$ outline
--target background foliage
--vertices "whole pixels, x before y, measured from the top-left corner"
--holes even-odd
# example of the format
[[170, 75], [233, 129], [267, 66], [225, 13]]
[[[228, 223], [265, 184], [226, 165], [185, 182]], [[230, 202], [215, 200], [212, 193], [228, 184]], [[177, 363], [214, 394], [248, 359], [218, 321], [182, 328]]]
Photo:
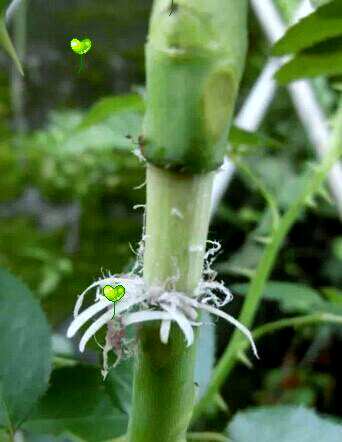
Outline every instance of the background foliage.
[[[132, 362], [128, 361], [111, 372], [105, 383], [101, 381], [98, 349], [94, 344], [83, 359], [64, 336], [76, 296], [103, 271], [121, 272], [132, 266], [136, 246], [141, 236], [142, 214], [132, 206], [144, 203], [144, 168], [135, 154], [143, 113], [144, 75], [143, 47], [150, 8], [150, 1], [31, 0], [27, 15], [27, 33], [22, 118], [14, 106], [13, 87], [18, 77], [4, 51], [0, 53], [0, 265], [4, 270], [0, 270], [0, 425], [5, 429], [0, 438], [11, 438], [19, 427], [28, 442], [105, 441], [120, 436], [125, 432], [130, 404]], [[342, 368], [338, 352], [341, 336], [341, 327], [322, 324], [284, 330], [267, 336], [258, 342], [263, 358], [251, 369], [247, 360], [236, 368], [207, 414], [193, 429], [224, 432], [236, 442], [249, 442], [251, 435], [258, 433], [263, 441], [341, 441], [341, 380], [337, 377]], [[256, 326], [292, 315], [320, 312], [342, 314], [342, 241], [340, 221], [332, 204], [322, 199], [303, 214], [287, 239], [265, 291]], [[281, 211], [287, 209], [298, 192], [298, 176], [314, 158], [313, 150], [296, 116], [285, 88], [280, 88], [259, 134], [246, 134], [234, 129], [231, 141], [244, 162], [277, 202]], [[248, 285], [248, 280], [261, 256], [264, 244], [254, 239], [268, 233], [270, 216], [263, 197], [246, 174], [241, 172], [236, 175], [213, 220], [209, 237], [222, 242], [222, 252], [215, 267], [236, 296], [229, 308], [230, 314], [237, 314]], [[272, 50], [274, 55], [295, 54], [276, 74], [281, 84], [303, 77], [312, 77], [316, 93], [326, 113], [332, 115], [336, 107], [341, 86], [342, 56], [342, 2], [335, 0], [325, 4], [313, 15], [292, 28]], [[203, 326], [196, 369], [199, 398], [203, 393], [211, 375], [214, 363], [227, 345], [230, 332], [223, 323]], [[255, 18], [250, 14], [250, 49], [239, 101], [240, 107], [271, 52]], [[78, 75], [78, 61], [67, 45], [73, 36], [89, 36], [95, 46], [87, 56], [86, 69]], [[289, 17], [298, 2], [278, 1], [283, 17]], [[314, 411], [301, 409], [298, 404], [335, 417], [322, 419]], [[25, 131], [18, 130], [18, 119], [23, 118]], [[273, 433], [279, 419], [279, 436]], [[12, 25], [11, 32], [18, 36], [19, 30]], [[263, 406], [256, 410], [245, 410], [253, 406]]]

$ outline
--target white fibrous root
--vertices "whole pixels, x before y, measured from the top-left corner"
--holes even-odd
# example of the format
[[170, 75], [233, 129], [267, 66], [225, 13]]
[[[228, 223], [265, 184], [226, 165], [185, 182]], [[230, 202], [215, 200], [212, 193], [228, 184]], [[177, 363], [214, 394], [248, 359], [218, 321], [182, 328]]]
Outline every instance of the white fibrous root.
[[[167, 287], [148, 287], [141, 275], [141, 250], [138, 251], [138, 263], [130, 274], [120, 275], [110, 275], [99, 280], [90, 285], [78, 298], [74, 310], [74, 318], [67, 331], [68, 338], [72, 338], [89, 320], [93, 321], [85, 331], [79, 343], [79, 348], [82, 353], [88, 343], [102, 327], [107, 326], [106, 340], [103, 348], [103, 377], [108, 374], [108, 353], [113, 350], [117, 356], [116, 364], [123, 358], [131, 355], [134, 341], [126, 338], [125, 329], [130, 325], [143, 323], [149, 321], [161, 321], [160, 330], [161, 343], [168, 344], [172, 321], [177, 324], [183, 332], [187, 347], [194, 343], [194, 328], [202, 325], [199, 319], [199, 311], [206, 311], [214, 316], [222, 318], [240, 330], [250, 342], [254, 353], [258, 359], [257, 350], [250, 331], [232, 316], [220, 309], [232, 300], [232, 295], [222, 282], [215, 281], [216, 274], [210, 267], [215, 255], [221, 246], [215, 241], [205, 255], [204, 276], [207, 280], [202, 280], [194, 292], [192, 297], [175, 289], [174, 285], [178, 277], [169, 280]], [[102, 293], [103, 288], [107, 285], [115, 286], [120, 284], [125, 287], [125, 296], [115, 304], [115, 317], [114, 313], [114, 304], [105, 297]], [[96, 294], [94, 303], [81, 312], [81, 308], [86, 294], [92, 291]], [[143, 249], [143, 240], [139, 247]]]

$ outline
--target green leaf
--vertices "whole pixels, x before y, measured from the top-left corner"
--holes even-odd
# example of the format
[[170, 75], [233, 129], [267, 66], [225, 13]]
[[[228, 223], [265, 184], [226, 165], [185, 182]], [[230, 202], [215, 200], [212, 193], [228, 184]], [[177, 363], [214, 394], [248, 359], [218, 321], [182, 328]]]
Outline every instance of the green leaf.
[[242, 275], [247, 277], [251, 277], [262, 255], [264, 248], [259, 244], [252, 240], [248, 240], [237, 252], [233, 254], [227, 262], [223, 262], [216, 265], [217, 270], [222, 273], [227, 274]]
[[342, 304], [342, 290], [334, 287], [325, 287], [321, 289], [322, 292], [329, 301], [335, 304]]
[[24, 75], [23, 69], [18, 56], [7, 30], [6, 23], [6, 18], [5, 14], [7, 7], [10, 2], [6, 1], [1, 1], [0, 4], [0, 45], [5, 49], [8, 54], [12, 59], [20, 73]]
[[[279, 306], [284, 313], [311, 313], [322, 309], [325, 310], [326, 303], [321, 297], [318, 292], [305, 285], [294, 283], [275, 281], [271, 281], [266, 284], [263, 296], [263, 299], [279, 302]], [[234, 284], [232, 289], [244, 295], [247, 293], [249, 284]]]
[[78, 128], [79, 129], [83, 129], [94, 125], [102, 122], [108, 118], [119, 112], [130, 111], [142, 112], [144, 109], [144, 104], [143, 100], [141, 96], [137, 94], [128, 94], [130, 95], [114, 96], [104, 97], [95, 103], [90, 109], [82, 121]]
[[91, 125], [83, 127], [79, 130], [76, 128], [75, 132], [68, 135], [63, 141], [58, 143], [60, 147], [59, 154], [63, 151], [73, 153], [81, 153], [86, 151], [95, 150], [101, 151], [122, 150], [126, 151], [131, 150], [133, 146], [131, 140], [127, 139], [127, 133], [133, 137], [137, 137], [141, 129], [141, 115], [137, 112], [129, 110], [115, 113], [107, 117], [105, 121], [95, 123], [95, 119]]
[[342, 425], [321, 417], [312, 410], [300, 407], [290, 406], [276, 406], [272, 407], [262, 407], [238, 413], [233, 419], [228, 428], [228, 434], [234, 442], [255, 442], [256, 440], [264, 442], [320, 442], [325, 441], [334, 442], [338, 442], [342, 440]]
[[113, 405], [115, 406], [125, 413], [129, 415], [131, 408], [132, 395], [133, 381], [133, 358], [121, 362], [114, 368], [110, 370], [105, 383], [106, 389], [112, 400]]
[[272, 51], [273, 55], [283, 55], [300, 51], [313, 45], [328, 39], [342, 35], [342, 3], [340, 0], [336, 0], [323, 6], [316, 11], [300, 21], [299, 23], [291, 27], [286, 33], [275, 45]]
[[17, 427], [21, 421], [25, 419], [36, 402], [46, 389], [51, 368], [51, 348], [50, 331], [45, 317], [39, 305], [28, 288], [5, 270], [0, 269], [0, 381], [1, 387], [0, 414], [0, 425], [6, 425], [10, 422], [12, 427]]
[[257, 148], [266, 148], [264, 147], [273, 148], [277, 148], [281, 147], [281, 143], [273, 138], [270, 137], [260, 132], [251, 132], [238, 127], [239, 126], [233, 126], [230, 131], [229, 137], [229, 141], [231, 145], [235, 148], [241, 146], [245, 146]]
[[280, 68], [275, 75], [275, 77], [280, 84], [284, 85], [292, 81], [302, 78], [307, 78], [319, 76], [332, 76], [342, 74], [342, 38], [338, 38], [329, 40], [299, 54], [293, 59]]
[[100, 370], [95, 367], [78, 365], [74, 367], [67, 367], [56, 370], [52, 373], [51, 385], [47, 393], [42, 399], [30, 420], [25, 424], [24, 428], [32, 432], [57, 435], [68, 432], [89, 442], [99, 442], [122, 435], [126, 432], [128, 416], [114, 406], [111, 398], [101, 377]]

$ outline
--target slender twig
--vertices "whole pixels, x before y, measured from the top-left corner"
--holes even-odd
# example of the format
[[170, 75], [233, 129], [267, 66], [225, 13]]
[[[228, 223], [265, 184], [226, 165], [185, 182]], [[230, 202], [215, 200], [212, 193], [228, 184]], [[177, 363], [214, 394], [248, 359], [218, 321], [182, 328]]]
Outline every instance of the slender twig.
[[279, 209], [275, 198], [269, 191], [264, 184], [261, 179], [260, 179], [255, 175], [247, 164], [241, 160], [237, 160], [236, 163], [237, 168], [253, 183], [254, 183], [267, 203], [271, 213], [272, 219], [272, 228], [275, 229], [278, 227], [280, 219]]
[[[268, 323], [256, 328], [252, 333], [254, 340], [257, 340], [263, 337], [264, 335], [278, 331], [284, 328], [294, 327], [295, 328], [313, 324], [325, 323], [338, 324], [342, 324], [342, 316], [323, 312], [313, 313], [313, 314], [282, 319], [272, 322]], [[242, 340], [239, 350], [244, 350], [248, 347], [248, 343]]]

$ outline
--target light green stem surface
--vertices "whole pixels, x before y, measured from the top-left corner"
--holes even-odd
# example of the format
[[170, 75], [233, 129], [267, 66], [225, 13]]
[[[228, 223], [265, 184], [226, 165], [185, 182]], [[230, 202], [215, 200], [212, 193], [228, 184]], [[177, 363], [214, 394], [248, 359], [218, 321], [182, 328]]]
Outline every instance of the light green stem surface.
[[[254, 277], [251, 282], [241, 313], [238, 320], [249, 328], [252, 324], [262, 299], [264, 288], [273, 268], [279, 251], [289, 231], [302, 212], [308, 202], [312, 200], [324, 182], [330, 169], [333, 165], [340, 157], [342, 153], [342, 100], [334, 123], [334, 128], [331, 142], [331, 146], [321, 164], [315, 166], [315, 170], [308, 174], [304, 179], [301, 191], [290, 207], [280, 220], [278, 226], [273, 233], [270, 243], [266, 247], [258, 266]], [[206, 392], [194, 409], [193, 421], [199, 418], [208, 406], [214, 399], [220, 388], [231, 372], [237, 361], [237, 353], [241, 346], [241, 334], [236, 329], [227, 348], [217, 365], [210, 383]]]
[[[144, 278], [149, 286], [181, 291], [190, 297], [201, 279], [210, 214], [213, 173], [222, 163], [237, 92], [244, 64], [247, 42], [247, 0], [175, 0], [172, 14], [170, 14], [170, 0], [154, 0], [146, 48], [146, 83], [147, 103], [140, 145], [142, 153], [148, 161], [147, 174], [147, 194], [144, 263]], [[129, 425], [128, 442], [184, 442], [194, 403], [194, 386], [193, 377], [195, 353], [195, 344], [187, 349], [184, 337], [178, 326], [173, 323], [168, 345], [162, 344], [160, 340], [160, 322], [142, 326], [138, 334], [139, 347], [136, 359], [133, 393], [133, 407]]]
[[146, 49], [146, 82], [148, 102], [144, 121], [142, 151], [148, 161], [158, 166], [188, 173], [204, 173], [218, 168], [223, 162], [229, 130], [240, 80], [244, 65], [247, 46], [247, 0], [175, 0], [173, 14], [169, 16], [170, 0], [154, 0]]
[[[167, 286], [186, 293], [190, 296], [200, 281], [209, 222], [213, 174], [186, 176], [166, 171], [150, 165], [147, 168], [147, 193], [144, 265], [144, 277], [150, 286]], [[139, 347], [136, 360], [133, 393], [133, 408], [130, 420], [128, 438], [129, 442], [186, 442], [186, 433], [194, 403], [194, 383], [193, 379], [195, 346], [186, 347], [185, 339], [177, 325], [172, 327], [169, 344], [162, 344], [160, 340], [160, 322], [142, 326], [139, 332]]]

